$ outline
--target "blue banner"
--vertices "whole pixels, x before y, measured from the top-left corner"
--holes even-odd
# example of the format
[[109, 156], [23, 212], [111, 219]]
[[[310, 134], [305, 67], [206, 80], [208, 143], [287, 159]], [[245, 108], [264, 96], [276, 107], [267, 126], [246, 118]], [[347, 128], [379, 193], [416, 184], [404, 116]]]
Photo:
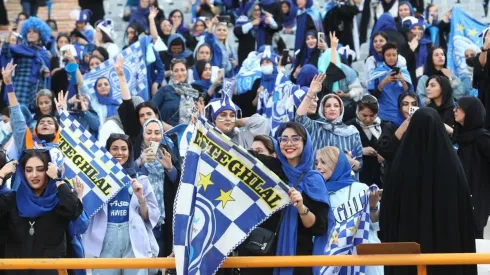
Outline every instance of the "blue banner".
[[[150, 99], [149, 95], [146, 64], [145, 57], [139, 41], [133, 44], [120, 53], [124, 58], [124, 72], [128, 86], [132, 96], [141, 96], [146, 102]], [[121, 99], [120, 87], [119, 84], [118, 77], [114, 69], [114, 65], [116, 61], [117, 57], [107, 60], [88, 73], [84, 75], [84, 84], [90, 96], [95, 93], [94, 85], [97, 79], [104, 77], [108, 78], [113, 91], [113, 98], [117, 99]]]
[[89, 217], [93, 216], [103, 205], [118, 193], [120, 189], [130, 183], [130, 179], [121, 166], [106, 149], [65, 110], [60, 113], [60, 136], [59, 149], [64, 156], [65, 178], [70, 179], [77, 177], [84, 183], [83, 207]]
[[261, 77], [262, 74], [260, 64], [260, 56], [258, 52], [252, 52], [244, 61], [241, 67], [239, 72], [236, 76], [236, 88], [237, 94], [241, 94], [246, 92], [252, 89], [253, 84], [256, 79]]
[[199, 118], [186, 155], [181, 181], [176, 197], [174, 208], [174, 251], [176, 260], [177, 274], [181, 275], [194, 274], [215, 274], [222, 263], [226, 258], [240, 243], [244, 241], [254, 228], [274, 213], [289, 204], [288, 191], [289, 187], [259, 161], [217, 129], [202, 118]]
[[479, 49], [482, 45], [482, 40], [479, 36], [480, 33], [488, 27], [484, 24], [471, 17], [462, 10], [458, 8], [452, 8], [451, 25], [448, 41], [447, 66], [450, 71], [454, 73], [459, 77], [464, 76], [467, 71], [467, 67], [464, 52], [472, 45], [476, 45]]

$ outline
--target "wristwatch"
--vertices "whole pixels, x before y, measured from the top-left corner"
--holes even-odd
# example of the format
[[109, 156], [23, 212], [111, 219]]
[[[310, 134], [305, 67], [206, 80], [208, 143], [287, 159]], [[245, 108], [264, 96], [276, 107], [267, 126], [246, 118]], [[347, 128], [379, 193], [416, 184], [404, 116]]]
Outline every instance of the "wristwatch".
[[486, 52], [490, 49], [486, 49], [483, 47], [481, 47], [481, 52]]
[[304, 216], [308, 215], [309, 211], [309, 207], [308, 209], [305, 205], [304, 208], [307, 209], [303, 212], [305, 213], [300, 213], [300, 216]]

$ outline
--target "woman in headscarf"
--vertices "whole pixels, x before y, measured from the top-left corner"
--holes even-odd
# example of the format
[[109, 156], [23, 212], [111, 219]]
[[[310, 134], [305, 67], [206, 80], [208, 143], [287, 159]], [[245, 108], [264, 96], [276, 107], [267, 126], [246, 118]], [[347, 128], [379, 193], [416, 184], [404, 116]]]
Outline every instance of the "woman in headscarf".
[[296, 55], [294, 67], [292, 71], [295, 72], [299, 70], [304, 66], [308, 64], [312, 65], [316, 67], [318, 66], [318, 62], [321, 55], [323, 51], [327, 49], [325, 41], [318, 41], [318, 36], [316, 30], [311, 30], [306, 33], [305, 37], [305, 41], [303, 41], [302, 45], [298, 54]]
[[185, 44], [186, 48], [187, 48], [192, 51], [194, 50], [197, 44], [197, 42], [196, 38], [191, 35], [190, 31], [186, 26], [185, 28], [184, 19], [184, 15], [180, 10], [176, 9], [170, 13], [168, 18], [171, 22], [172, 28], [176, 34], [181, 34], [184, 39]]
[[398, 12], [398, 7], [399, 5], [398, 0], [381, 0], [377, 6], [374, 12], [376, 16], [376, 19], [379, 19], [380, 16], [385, 13], [389, 13], [394, 19], [397, 16]]
[[[289, 193], [291, 204], [285, 208], [283, 218], [279, 230], [277, 244], [276, 256], [311, 255], [322, 255], [324, 250], [329, 230], [333, 224], [333, 217], [329, 217], [330, 204], [329, 195], [324, 180], [319, 172], [312, 170], [314, 163], [314, 152], [312, 140], [304, 127], [298, 123], [288, 122], [277, 133], [278, 144], [276, 146], [277, 157], [280, 161], [284, 172], [288, 179]], [[304, 275], [313, 274], [313, 270], [310, 266], [303, 268], [276, 268], [274, 274], [287, 274]]]
[[411, 30], [405, 34], [407, 39], [407, 43], [409, 50], [406, 55], [404, 55], [407, 61], [407, 68], [410, 74], [414, 87], [417, 87], [418, 80], [424, 73], [428, 56], [431, 47], [431, 43], [429, 38], [424, 35], [425, 29], [425, 25], [423, 17], [415, 18], [417, 17], [408, 17], [403, 20], [402, 25], [407, 27]]
[[97, 139], [99, 132], [99, 128], [101, 124], [97, 113], [90, 105], [90, 100], [88, 95], [81, 95], [77, 96], [73, 96], [68, 102], [71, 108], [68, 108], [71, 110], [70, 114], [79, 122], [82, 127], [88, 131]]
[[211, 62], [213, 66], [216, 66], [225, 70], [225, 76], [230, 77], [234, 75], [234, 70], [238, 65], [238, 57], [234, 49], [234, 48], [228, 40], [228, 32], [227, 23], [219, 22], [218, 21], [217, 17], [214, 18], [206, 22], [208, 32], [205, 36], [204, 42], [212, 47], [212, 57]]
[[375, 184], [382, 189], [381, 172], [381, 163], [384, 159], [378, 153], [378, 140], [382, 133], [382, 129], [386, 122], [382, 121], [378, 116], [379, 107], [377, 99], [371, 95], [365, 95], [358, 104], [356, 112], [357, 114], [356, 118], [349, 121], [345, 124], [354, 126], [359, 132], [363, 148], [363, 168], [359, 174], [359, 181], [368, 184], [368, 185]]
[[221, 88], [223, 80], [222, 78], [218, 78], [214, 81], [215, 82], [211, 81], [212, 75], [212, 66], [209, 61], [201, 60], [197, 60], [192, 71], [193, 75], [193, 81], [191, 85], [193, 88], [199, 92], [199, 94], [203, 95], [205, 104], [206, 104], [212, 99], [218, 96], [217, 93]]
[[487, 199], [490, 195], [490, 188], [487, 183], [490, 182], [490, 173], [488, 169], [490, 166], [490, 133], [483, 128], [486, 111], [481, 101], [473, 97], [463, 97], [458, 100], [454, 113], [456, 123], [455, 128], [454, 140], [458, 145], [458, 156], [463, 166], [470, 190], [475, 214], [476, 230], [475, 237], [478, 239], [483, 239], [484, 227], [486, 226], [490, 212], [490, 201]]
[[[364, 75], [363, 86], [367, 88], [369, 80], [374, 70], [378, 67], [382, 66], [384, 62], [383, 49], [384, 45], [389, 42], [389, 38], [387, 34], [382, 31], [373, 34], [371, 40], [369, 56], [365, 61], [364, 66]], [[400, 68], [405, 67], [406, 69], [406, 60], [403, 56], [398, 53], [397, 62], [395, 66]]]
[[34, 119], [36, 122], [38, 118], [43, 115], [49, 115], [56, 116], [56, 105], [54, 99], [53, 93], [48, 89], [41, 89], [40, 91], [36, 93], [35, 106], [36, 106], [35, 110]]
[[190, 66], [194, 65], [194, 61], [192, 53], [189, 49], [187, 49], [185, 45], [185, 39], [181, 34], [177, 33], [171, 35], [168, 40], [168, 50], [159, 52], [161, 60], [164, 64], [165, 72], [165, 77], [168, 81], [171, 75], [170, 67], [173, 59], [183, 60]]
[[297, 7], [298, 11], [296, 19], [296, 23], [295, 44], [294, 51], [300, 50], [302, 45], [305, 40], [306, 33], [311, 30], [315, 30], [317, 32], [323, 32], [324, 30], [322, 19], [320, 12], [314, 9], [312, 0], [293, 0], [293, 4]]
[[[91, 98], [90, 104], [97, 113], [99, 117], [99, 122], [105, 122], [107, 118], [108, 118], [117, 114], [117, 109], [122, 101], [113, 98], [113, 88], [110, 83], [109, 79], [105, 77], [99, 77], [94, 84], [95, 93]], [[99, 133], [100, 136], [100, 130]]]
[[[394, 161], [383, 192], [383, 206], [380, 213], [380, 224], [384, 242], [415, 242], [420, 244], [421, 253], [475, 253], [475, 225], [470, 192], [463, 168], [437, 112], [431, 108], [422, 108], [414, 113]], [[452, 266], [428, 266], [428, 274], [437, 275], [477, 275], [476, 265], [466, 266], [460, 265]], [[404, 275], [416, 273], [416, 267], [391, 267], [385, 266], [385, 275]]]
[[[369, 189], [367, 185], [361, 181], [357, 182], [353, 177], [351, 167], [344, 153], [340, 151], [337, 147], [328, 146], [321, 149], [316, 152], [315, 162], [316, 170], [320, 172], [326, 181], [326, 187], [329, 192], [332, 210], [342, 206], [346, 207], [351, 200], [364, 192], [368, 193]], [[370, 217], [368, 243], [380, 243], [377, 233], [379, 230], [379, 212], [381, 192], [378, 190], [370, 194], [368, 202], [370, 206]], [[366, 266], [365, 275], [384, 275], [383, 266]], [[340, 274], [347, 272], [347, 267], [341, 267]]]
[[67, 44], [70, 44], [70, 40], [71, 40], [69, 35], [65, 33], [60, 33], [56, 38], [56, 45], [53, 46], [54, 50], [53, 56], [51, 58], [50, 67], [51, 65], [51, 70], [53, 70], [60, 67], [60, 64], [63, 58], [60, 51], [63, 46]]
[[[490, 33], [487, 29], [483, 34], [483, 42], [482, 51], [476, 55], [476, 61], [474, 65], [473, 80], [473, 87], [478, 88], [478, 97], [485, 107], [486, 110], [490, 110], [490, 71], [489, 69], [490, 63], [487, 62], [488, 58], [487, 56], [487, 52], [490, 48]], [[486, 118], [485, 121], [485, 127], [487, 130], [490, 129], [490, 119]]]
[[359, 133], [354, 126], [347, 126], [341, 121], [344, 114], [344, 107], [342, 99], [338, 96], [334, 94], [328, 94], [320, 101], [319, 112], [320, 119], [316, 120], [311, 120], [306, 114], [311, 102], [322, 87], [322, 83], [326, 77], [322, 75], [317, 75], [313, 80], [305, 97], [296, 112], [297, 115], [295, 120], [303, 125], [312, 136], [314, 153], [317, 150], [326, 146], [335, 146], [344, 152], [348, 153], [350, 162], [356, 172], [361, 168], [363, 151]]
[[[175, 193], [180, 179], [179, 172], [178, 162], [172, 155], [174, 145], [170, 139], [164, 136], [163, 124], [157, 119], [153, 118], [146, 121], [143, 126], [143, 138], [144, 142], [141, 145], [141, 150], [152, 154], [150, 159], [145, 157], [140, 168], [141, 172], [148, 175], [149, 182], [151, 183], [156, 198], [157, 206], [160, 212], [160, 216], [153, 231], [160, 248], [159, 257], [165, 257], [169, 255], [165, 253], [165, 247], [171, 247], [172, 243], [170, 242], [172, 235], [167, 233], [172, 233], [173, 205], [175, 198]], [[159, 144], [157, 152], [152, 152], [151, 144], [155, 142]]]
[[372, 73], [368, 83], [368, 91], [379, 99], [380, 111], [379, 115], [381, 119], [386, 121], [397, 122], [399, 117], [398, 100], [399, 95], [405, 92], [413, 92], [412, 81], [408, 72], [405, 68], [396, 67], [398, 55], [396, 46], [391, 43], [387, 43], [383, 47], [382, 51], [384, 62], [381, 66], [377, 67]]
[[94, 38], [94, 44], [98, 47], [102, 47], [106, 49], [109, 55], [109, 58], [112, 58], [118, 55], [120, 51], [119, 47], [114, 43], [113, 38], [113, 24], [112, 20], [100, 20], [96, 25], [96, 32]]
[[[19, 165], [8, 165], [9, 169], [13, 169], [9, 173], [15, 172], [15, 177], [19, 179], [19, 187], [14, 191], [0, 193], [0, 218], [6, 226], [6, 244], [3, 248], [5, 258], [27, 258], [31, 257], [40, 258], [66, 258], [66, 231], [70, 222], [77, 219], [83, 211], [83, 207], [77, 196], [77, 193], [72, 191], [68, 184], [58, 177], [58, 169], [62, 169], [51, 162], [50, 154], [46, 149], [26, 151], [21, 155]], [[27, 271], [9, 270], [4, 274], [48, 274], [53, 275], [59, 272], [55, 270], [37, 271]], [[4, 184], [3, 179], [0, 179], [0, 185]]]
[[416, 15], [415, 14], [413, 8], [410, 2], [405, 1], [401, 1], [398, 6], [397, 16], [393, 16], [394, 20], [395, 18], [396, 28], [397, 30], [404, 34], [409, 31], [410, 31], [410, 29], [402, 24], [403, 20], [408, 17]]
[[173, 28], [172, 24], [169, 19], [165, 19], [160, 22], [159, 27], [157, 30], [159, 36], [165, 45], [168, 45], [168, 41], [169, 37], [173, 34]]
[[270, 13], [264, 13], [261, 11], [262, 7], [259, 2], [255, 2], [251, 7], [247, 14], [239, 17], [236, 22], [236, 25], [234, 29], [234, 33], [238, 40], [238, 57], [239, 65], [241, 65], [248, 56], [250, 52], [258, 50], [264, 45], [272, 45], [272, 37], [275, 31], [280, 27], [276, 22]]
[[[83, 236], [83, 243], [87, 254], [99, 258], [150, 258], [158, 256], [159, 248], [152, 231], [161, 216], [152, 186], [146, 176], [138, 176], [136, 172], [136, 166], [134, 162], [131, 142], [129, 136], [120, 134], [111, 134], [106, 144], [106, 149], [123, 168], [124, 172], [131, 178], [131, 182], [119, 190], [115, 197], [110, 200], [95, 215], [90, 218], [90, 224], [88, 230]], [[96, 274], [112, 274], [121, 273], [122, 270], [99, 269], [92, 271]], [[148, 268], [147, 269], [133, 270], [133, 274], [148, 275]]]
[[451, 85], [449, 81], [445, 76], [435, 75], [430, 77], [427, 83], [426, 88], [427, 96], [430, 101], [428, 107], [434, 108], [438, 113], [445, 126], [447, 131], [449, 135], [452, 135], [454, 126], [454, 115], [453, 110], [454, 108], [453, 93]]
[[[380, 32], [384, 32], [388, 38], [387, 41], [397, 45], [397, 48], [400, 55], [406, 58], [409, 50], [405, 36], [399, 32], [395, 26], [395, 20], [390, 14], [386, 13], [382, 14], [374, 26], [371, 35], [371, 41], [373, 41], [375, 35], [376, 35]], [[370, 45], [370, 51], [369, 49], [370, 54], [374, 54], [374, 53], [379, 51], [381, 49], [375, 50], [372, 42]]]
[[197, 18], [193, 26], [192, 32], [192, 36], [195, 37], [198, 42], [198, 43], [204, 40], [204, 36], [206, 32], [206, 21], [211, 19], [205, 18], [200, 17], [198, 18]]
[[293, 4], [291, 0], [283, 0], [281, 3], [281, 8], [283, 19], [283, 23], [282, 25], [283, 29], [282, 33], [285, 34], [293, 34], [296, 29], [296, 28], [297, 6]]
[[192, 109], [195, 102], [197, 102], [200, 96], [198, 91], [194, 89], [191, 85], [187, 83], [187, 76], [188, 72], [185, 60], [175, 59], [171, 62], [171, 69], [172, 75], [169, 84], [160, 88], [151, 101], [151, 102], [157, 106], [161, 115], [160, 119], [167, 124], [174, 126], [184, 123], [190, 123], [192, 116]]
[[[224, 73], [224, 69], [221, 69], [217, 66], [212, 65], [212, 61], [213, 51], [210, 45], [206, 44], [207, 43], [203, 43], [196, 47], [194, 54], [194, 60], [196, 61], [201, 60], [206, 61], [211, 63], [211, 81], [214, 82], [218, 80], [223, 78]], [[194, 81], [194, 76], [193, 76], [195, 69], [189, 71], [191, 71], [188, 76], [188, 83], [193, 83]]]
[[421, 101], [424, 105], [428, 105], [430, 101], [427, 97], [426, 92], [427, 82], [429, 78], [436, 75], [443, 76], [449, 79], [450, 81], [453, 93], [453, 99], [457, 100], [465, 95], [463, 84], [459, 78], [446, 68], [447, 62], [446, 53], [443, 48], [439, 47], [434, 47], [436, 48], [431, 48], [427, 57], [425, 74], [418, 80], [417, 89], [417, 94]]

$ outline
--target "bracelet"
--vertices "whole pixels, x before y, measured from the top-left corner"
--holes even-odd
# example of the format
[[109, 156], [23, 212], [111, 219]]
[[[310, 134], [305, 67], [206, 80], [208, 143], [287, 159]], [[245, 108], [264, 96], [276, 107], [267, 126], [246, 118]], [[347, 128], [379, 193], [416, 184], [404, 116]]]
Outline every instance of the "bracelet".
[[142, 201], [138, 199], [138, 202], [141, 206], [141, 204], [145, 204], [146, 203], [146, 199], [144, 197]]
[[9, 84], [5, 86], [5, 91], [8, 93], [14, 92], [13, 85], [11, 84]]
[[378, 211], [379, 207], [378, 209], [378, 206], [374, 207], [370, 207], [370, 212], [374, 212]]
[[303, 207], [306, 208], [305, 212], [303, 213], [299, 213], [300, 216], [304, 216], [308, 215], [309, 211], [309, 208], [305, 206]]
[[315, 98], [310, 96], [309, 96], [307, 92], [305, 95], [305, 96], [313, 100]]

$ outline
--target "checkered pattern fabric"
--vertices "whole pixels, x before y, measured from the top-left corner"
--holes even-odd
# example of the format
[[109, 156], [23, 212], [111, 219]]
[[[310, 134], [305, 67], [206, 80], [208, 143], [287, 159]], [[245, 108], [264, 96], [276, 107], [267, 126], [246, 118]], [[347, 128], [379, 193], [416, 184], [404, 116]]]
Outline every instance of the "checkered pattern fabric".
[[119, 190], [130, 182], [129, 176], [124, 172], [122, 167], [105, 148], [66, 111], [60, 112], [60, 150], [64, 154], [65, 168], [65, 178], [72, 179], [78, 176], [85, 185], [83, 199], [84, 209], [89, 217], [93, 216], [104, 204], [117, 194]]
[[[335, 226], [332, 231], [330, 238], [325, 249], [325, 255], [356, 255], [356, 245], [368, 242], [370, 220], [369, 199], [369, 191], [373, 191], [378, 188], [374, 185], [359, 194], [340, 206], [333, 210], [336, 222]], [[329, 266], [320, 268], [320, 275], [335, 275], [339, 274], [360, 275], [365, 274], [365, 266], [351, 266], [347, 267], [333, 266]], [[362, 209], [357, 209], [357, 207], [362, 207]]]
[[[230, 252], [234, 250], [250, 233], [254, 228], [274, 213], [287, 205], [289, 201], [287, 193], [288, 186], [244, 149], [234, 143], [225, 135], [202, 118], [198, 122], [186, 155], [182, 177], [174, 207], [174, 248], [178, 274], [214, 274]], [[259, 187], [263, 190], [270, 188], [279, 198], [271, 208], [260, 191], [254, 190], [251, 186], [246, 184], [246, 179], [240, 176], [246, 168], [265, 182]], [[229, 162], [216, 160], [217, 150], [226, 155]]]
[[18, 100], [20, 104], [24, 105], [32, 109], [35, 107], [35, 98], [36, 92], [43, 88], [46, 88], [45, 79], [39, 72], [38, 76], [37, 81], [33, 83], [30, 81], [33, 59], [29, 57], [18, 56], [14, 58], [14, 63], [17, 64], [13, 78], [14, 91]]
[[[120, 53], [124, 58], [124, 72], [128, 86], [132, 96], [141, 96], [145, 101], [149, 100], [149, 91], [147, 88], [147, 77], [146, 60], [140, 45], [140, 42], [136, 42]], [[113, 98], [117, 99], [121, 98], [119, 83], [117, 75], [114, 69], [114, 65], [116, 61], [117, 57], [107, 60], [88, 73], [84, 75], [84, 85], [89, 94], [95, 93], [94, 85], [97, 80], [102, 77], [108, 78], [113, 90]]]

